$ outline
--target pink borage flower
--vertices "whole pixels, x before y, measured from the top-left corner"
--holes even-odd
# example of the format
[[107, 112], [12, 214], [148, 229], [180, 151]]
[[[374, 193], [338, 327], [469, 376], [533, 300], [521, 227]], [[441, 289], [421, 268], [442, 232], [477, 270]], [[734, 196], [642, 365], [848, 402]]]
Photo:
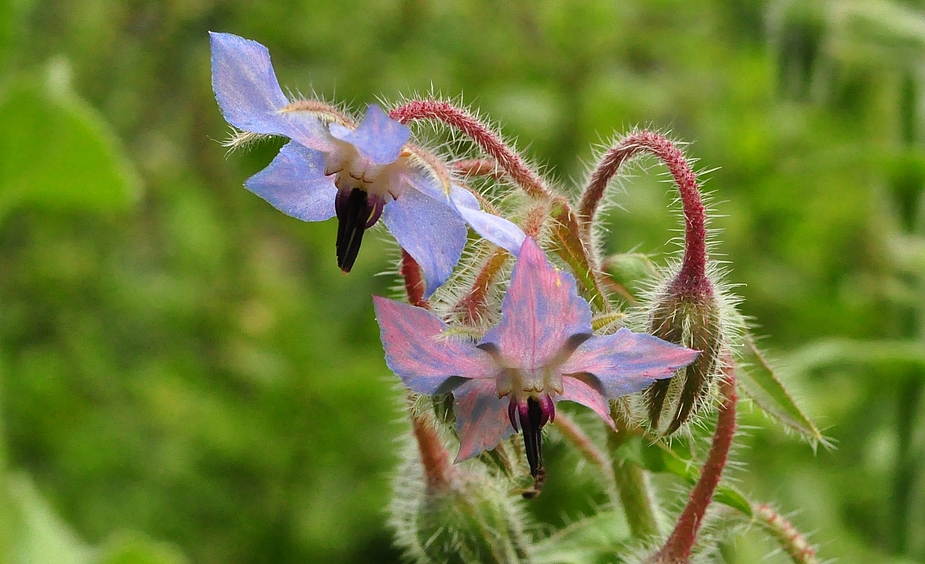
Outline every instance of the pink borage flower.
[[465, 460], [493, 447], [517, 431], [522, 431], [531, 473], [536, 477], [542, 465], [541, 427], [555, 418], [555, 403], [565, 399], [587, 406], [613, 427], [607, 400], [640, 391], [657, 379], [667, 378], [696, 358], [699, 352], [671, 344], [648, 334], [636, 334], [623, 327], [613, 335], [592, 335], [590, 305], [578, 295], [574, 277], [550, 264], [539, 246], [529, 237], [524, 242], [502, 305], [502, 320], [477, 343], [449, 336], [447, 324], [425, 309], [379, 297], [373, 297], [388, 367], [414, 392], [429, 395], [452, 392], [460, 445], [457, 461]]
[[378, 105], [371, 104], [360, 124], [350, 123], [332, 108], [318, 101], [290, 100], [281, 89], [272, 66], [268, 49], [259, 43], [226, 33], [210, 33], [213, 89], [224, 118], [233, 126], [248, 133], [282, 136], [291, 139], [268, 167], [247, 180], [244, 186], [286, 214], [305, 221], [322, 221], [336, 216], [338, 223], [336, 246], [338, 266], [348, 273], [355, 263], [365, 231], [381, 220], [399, 243], [419, 264], [425, 276], [427, 298], [448, 278], [459, 259], [467, 240], [467, 224], [483, 237], [513, 253], [518, 251], [524, 238], [522, 230], [508, 220], [482, 211], [475, 196], [461, 187], [441, 181], [422, 151], [409, 145], [410, 130], [387, 115]]

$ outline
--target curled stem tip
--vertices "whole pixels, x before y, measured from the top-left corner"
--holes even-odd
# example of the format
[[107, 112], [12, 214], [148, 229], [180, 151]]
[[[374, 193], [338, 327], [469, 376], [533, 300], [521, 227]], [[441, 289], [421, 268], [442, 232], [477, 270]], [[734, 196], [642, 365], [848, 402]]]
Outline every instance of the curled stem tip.
[[597, 209], [607, 187], [624, 163], [641, 154], [648, 153], [654, 155], [667, 166], [679, 191], [685, 219], [685, 250], [681, 270], [682, 278], [695, 285], [706, 279], [707, 254], [706, 241], [706, 214], [696, 177], [682, 151], [663, 135], [646, 130], [630, 133], [606, 152], [591, 176], [580, 203], [579, 216], [583, 232], [589, 233]]

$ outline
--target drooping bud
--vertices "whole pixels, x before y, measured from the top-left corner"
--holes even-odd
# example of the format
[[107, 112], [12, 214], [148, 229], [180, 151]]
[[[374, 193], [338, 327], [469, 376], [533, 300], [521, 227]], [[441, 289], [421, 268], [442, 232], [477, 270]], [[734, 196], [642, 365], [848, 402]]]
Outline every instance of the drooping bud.
[[720, 307], [712, 284], [704, 272], [699, 280], [688, 277], [683, 268], [658, 295], [649, 313], [648, 332], [660, 338], [702, 352], [694, 362], [678, 371], [672, 378], [657, 381], [645, 390], [645, 396], [649, 421], [653, 428], [666, 435], [674, 433], [695, 414], [704, 402], [718, 368], [718, 357], [723, 345], [723, 334]]

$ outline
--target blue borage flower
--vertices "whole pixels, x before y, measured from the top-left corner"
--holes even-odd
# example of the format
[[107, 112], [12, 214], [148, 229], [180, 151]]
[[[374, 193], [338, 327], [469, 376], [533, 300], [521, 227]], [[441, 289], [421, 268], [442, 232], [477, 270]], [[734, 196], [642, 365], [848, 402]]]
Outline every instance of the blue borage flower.
[[670, 376], [697, 357], [698, 352], [622, 328], [613, 335], [593, 336], [590, 305], [578, 295], [574, 278], [550, 264], [536, 242], [526, 237], [512, 274], [511, 282], [502, 303], [502, 320], [476, 344], [447, 336], [448, 325], [427, 310], [379, 297], [373, 298], [388, 366], [411, 391], [429, 395], [453, 392], [460, 446], [457, 462], [491, 448], [521, 429], [532, 474], [536, 477], [542, 465], [541, 428], [555, 417], [555, 402], [566, 399], [589, 407], [613, 428], [607, 400], [640, 391], [653, 382]]
[[370, 105], [362, 122], [357, 127], [346, 120], [338, 121], [336, 112], [323, 112], [324, 104], [289, 100], [280, 88], [265, 46], [231, 34], [210, 33], [213, 89], [224, 118], [235, 127], [249, 133], [285, 136], [291, 140], [267, 168], [247, 180], [245, 186], [286, 214], [305, 221], [319, 221], [338, 217], [337, 252], [338, 266], [348, 273], [356, 260], [364, 232], [381, 219], [404, 250], [421, 266], [426, 282], [425, 298], [430, 296], [448, 277], [459, 260], [467, 238], [466, 223], [488, 240], [516, 254], [525, 238], [523, 232], [510, 221], [481, 211], [476, 196], [449, 181], [449, 174], [434, 169], [440, 162], [407, 143], [411, 135], [407, 127], [391, 119], [376, 105]]

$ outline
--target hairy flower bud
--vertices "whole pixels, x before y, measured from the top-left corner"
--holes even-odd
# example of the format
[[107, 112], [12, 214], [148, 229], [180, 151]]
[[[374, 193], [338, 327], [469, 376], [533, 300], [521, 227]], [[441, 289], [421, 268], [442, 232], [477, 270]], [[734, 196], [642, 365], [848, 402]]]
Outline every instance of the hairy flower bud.
[[704, 402], [717, 369], [717, 360], [724, 340], [719, 304], [711, 282], [705, 275], [696, 280], [686, 277], [683, 269], [657, 296], [649, 315], [648, 332], [667, 341], [702, 352], [698, 358], [687, 366], [679, 369], [673, 378], [654, 382], [645, 392], [649, 423], [659, 432], [666, 435], [674, 433], [696, 413]]
[[450, 465], [450, 470], [438, 484], [425, 477], [426, 471], [414, 449], [406, 449], [405, 461], [397, 473], [393, 499], [389, 508], [389, 522], [396, 534], [396, 543], [403, 551], [408, 561], [418, 563], [479, 562], [492, 563], [519, 563], [528, 561], [529, 540], [522, 508], [504, 487], [504, 483], [486, 474], [481, 468], [465, 469]]

